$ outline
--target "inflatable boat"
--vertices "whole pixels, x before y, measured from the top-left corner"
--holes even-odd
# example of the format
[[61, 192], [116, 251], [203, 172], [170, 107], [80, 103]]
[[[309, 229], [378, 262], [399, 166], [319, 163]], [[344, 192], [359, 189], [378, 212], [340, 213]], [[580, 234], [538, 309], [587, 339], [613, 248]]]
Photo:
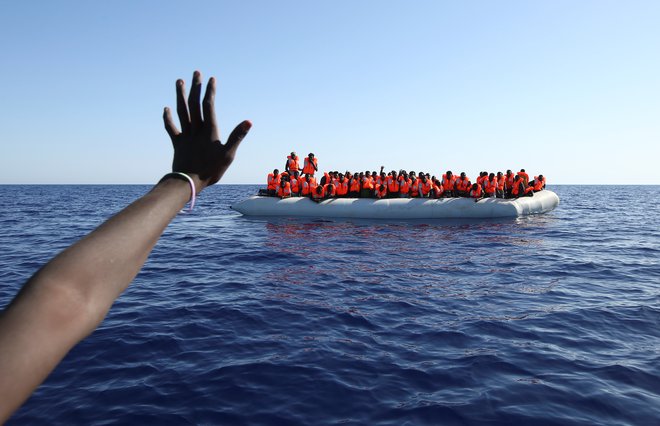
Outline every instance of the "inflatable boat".
[[354, 198], [339, 198], [327, 199], [318, 203], [307, 198], [295, 197], [283, 199], [265, 196], [254, 196], [230, 206], [232, 209], [248, 216], [280, 216], [303, 217], [337, 218], [390, 219], [425, 219], [448, 218], [497, 218], [546, 213], [554, 209], [559, 203], [559, 198], [553, 191], [543, 190], [530, 197], [523, 197], [516, 199], [483, 198], [478, 201], [468, 198], [451, 198], [435, 199], [413, 198], [378, 199]]

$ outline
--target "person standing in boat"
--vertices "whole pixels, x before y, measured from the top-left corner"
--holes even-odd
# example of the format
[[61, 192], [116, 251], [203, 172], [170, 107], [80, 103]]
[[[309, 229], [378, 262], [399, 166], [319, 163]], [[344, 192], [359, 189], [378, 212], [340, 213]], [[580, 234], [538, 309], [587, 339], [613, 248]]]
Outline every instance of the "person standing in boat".
[[303, 174], [307, 174], [313, 177], [316, 171], [317, 173], [318, 169], [318, 163], [317, 159], [313, 153], [309, 153], [307, 158], [304, 159], [304, 164], [302, 172]]
[[298, 157], [295, 152], [291, 152], [289, 156], [287, 156], [287, 159], [285, 165], [285, 171], [290, 175], [291, 175], [295, 172], [299, 172], [299, 168]]

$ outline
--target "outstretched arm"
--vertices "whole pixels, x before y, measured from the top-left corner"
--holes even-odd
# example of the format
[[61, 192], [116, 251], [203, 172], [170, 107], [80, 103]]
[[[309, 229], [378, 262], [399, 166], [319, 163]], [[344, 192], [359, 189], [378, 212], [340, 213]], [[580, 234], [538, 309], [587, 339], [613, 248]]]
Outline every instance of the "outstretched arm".
[[[32, 276], [0, 316], [0, 423], [4, 422], [30, 395], [74, 345], [93, 331], [104, 318], [114, 301], [127, 287], [139, 271], [165, 228], [191, 197], [191, 186], [184, 176], [167, 175], [152, 190], [58, 255]], [[165, 126], [174, 146], [173, 171], [186, 173], [194, 182], [197, 193], [220, 179], [233, 160], [237, 148], [251, 126], [250, 121], [244, 121], [235, 128], [225, 144], [221, 144], [214, 111], [215, 80], [210, 78], [201, 107], [201, 74], [195, 71], [189, 98], [186, 102], [184, 81], [180, 80], [176, 82], [177, 110], [181, 126], [181, 132], [174, 125], [168, 107], [164, 113]]]

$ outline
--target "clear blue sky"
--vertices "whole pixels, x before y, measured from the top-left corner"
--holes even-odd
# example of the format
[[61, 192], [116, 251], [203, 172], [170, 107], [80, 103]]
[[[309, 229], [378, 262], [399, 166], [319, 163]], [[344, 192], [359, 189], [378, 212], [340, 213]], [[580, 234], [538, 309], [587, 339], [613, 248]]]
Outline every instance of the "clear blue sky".
[[241, 146], [236, 160], [223, 183], [260, 183], [273, 168], [282, 168], [287, 152], [316, 153], [321, 169], [352, 170], [406, 168], [438, 174], [448, 169], [474, 177], [479, 170], [527, 169], [530, 174], [545, 173], [550, 183], [660, 183], [660, 29], [660, 1], [291, 1], [0, 1], [0, 147], [0, 183], [154, 183], [170, 168], [171, 146], [160, 119], [164, 105], [174, 106], [174, 80], [182, 76], [188, 81], [194, 69], [218, 79], [217, 112], [225, 135], [242, 119], [251, 119], [255, 126]]

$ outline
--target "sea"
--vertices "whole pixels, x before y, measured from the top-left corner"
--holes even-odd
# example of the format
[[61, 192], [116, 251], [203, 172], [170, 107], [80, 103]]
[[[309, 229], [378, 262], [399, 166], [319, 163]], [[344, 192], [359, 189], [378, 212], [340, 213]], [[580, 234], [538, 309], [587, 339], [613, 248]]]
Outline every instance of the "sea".
[[[562, 199], [557, 209], [546, 214], [509, 219], [405, 221], [244, 217], [230, 209], [231, 204], [258, 192], [255, 185], [217, 185], [204, 191], [192, 212], [181, 212], [165, 231], [139, 275], [117, 301], [98, 329], [75, 347], [10, 420], [9, 425], [660, 425], [660, 186], [548, 186]], [[151, 188], [143, 185], [0, 185], [0, 307], [6, 306], [26, 280], [48, 260]]]

